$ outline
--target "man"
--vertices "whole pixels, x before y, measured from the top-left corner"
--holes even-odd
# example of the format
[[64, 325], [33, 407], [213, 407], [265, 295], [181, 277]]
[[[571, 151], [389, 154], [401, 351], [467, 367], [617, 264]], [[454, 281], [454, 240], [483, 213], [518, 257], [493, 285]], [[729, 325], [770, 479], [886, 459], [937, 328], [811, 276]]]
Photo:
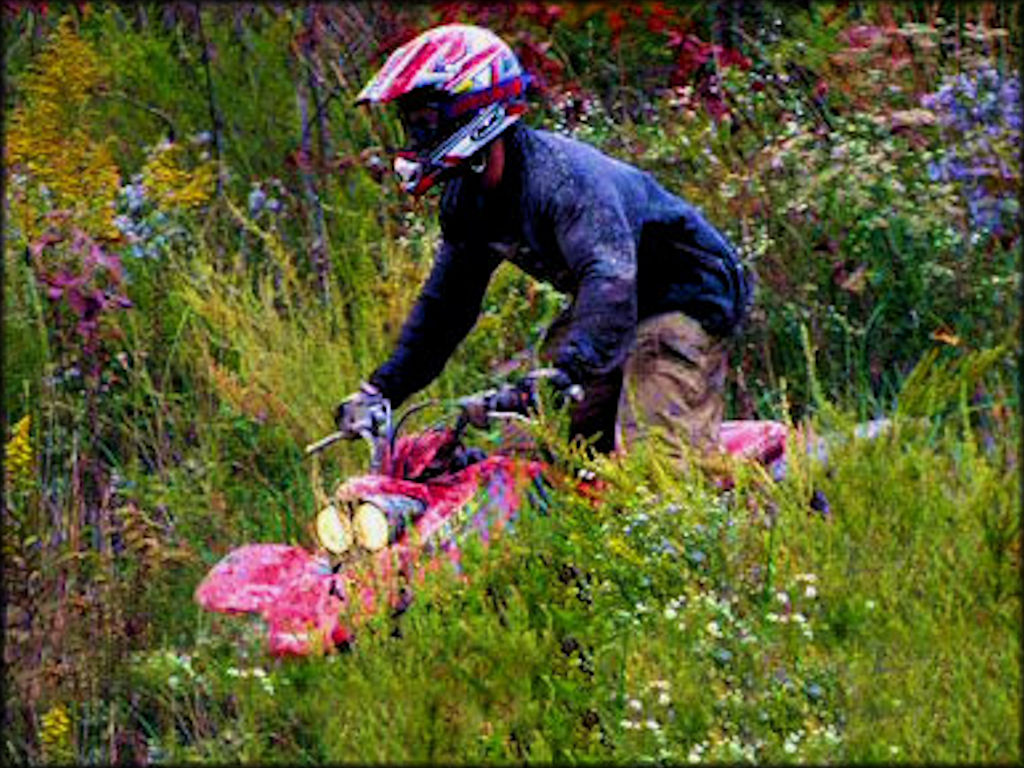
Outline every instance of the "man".
[[505, 258], [572, 297], [571, 307], [552, 324], [541, 354], [560, 371], [559, 386], [581, 385], [584, 395], [571, 414], [571, 429], [605, 452], [628, 444], [655, 426], [677, 457], [686, 443], [707, 449], [716, 446], [724, 408], [725, 340], [736, 331], [750, 309], [752, 285], [732, 246], [692, 206], [663, 189], [651, 175], [571, 138], [522, 126], [527, 78], [511, 49], [489, 30], [469, 25], [452, 24], [433, 28], [397, 49], [359, 95], [356, 103], [395, 101], [409, 142], [394, 163], [405, 190], [418, 196], [440, 181], [445, 182], [440, 209], [442, 240], [431, 273], [402, 329], [394, 352], [337, 411], [339, 424], [389, 403], [396, 405], [433, 380], [475, 323], [491, 274]]

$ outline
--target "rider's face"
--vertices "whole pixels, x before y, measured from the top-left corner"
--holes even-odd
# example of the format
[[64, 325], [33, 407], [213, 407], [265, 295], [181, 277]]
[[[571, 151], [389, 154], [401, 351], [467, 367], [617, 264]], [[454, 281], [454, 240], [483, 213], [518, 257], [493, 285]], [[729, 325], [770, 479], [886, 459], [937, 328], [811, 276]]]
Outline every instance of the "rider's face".
[[413, 107], [401, 108], [401, 119], [406, 135], [406, 149], [420, 154], [433, 148], [437, 140], [438, 129], [440, 124], [440, 112], [436, 107], [429, 105], [421, 105]]

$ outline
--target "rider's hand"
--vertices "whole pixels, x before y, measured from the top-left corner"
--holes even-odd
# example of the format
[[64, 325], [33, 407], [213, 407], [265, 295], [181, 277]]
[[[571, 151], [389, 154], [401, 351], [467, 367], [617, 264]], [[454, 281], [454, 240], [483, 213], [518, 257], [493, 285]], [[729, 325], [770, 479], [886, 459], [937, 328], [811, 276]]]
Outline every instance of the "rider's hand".
[[375, 435], [379, 428], [387, 422], [388, 402], [377, 388], [368, 383], [363, 383], [358, 390], [340, 403], [335, 412], [334, 417], [338, 430], [349, 435], [360, 435], [368, 432]]
[[530, 375], [545, 379], [551, 386], [554, 391], [556, 404], [560, 407], [568, 401], [579, 403], [583, 398], [583, 390], [564, 370], [557, 368], [550, 368], [537, 371]]

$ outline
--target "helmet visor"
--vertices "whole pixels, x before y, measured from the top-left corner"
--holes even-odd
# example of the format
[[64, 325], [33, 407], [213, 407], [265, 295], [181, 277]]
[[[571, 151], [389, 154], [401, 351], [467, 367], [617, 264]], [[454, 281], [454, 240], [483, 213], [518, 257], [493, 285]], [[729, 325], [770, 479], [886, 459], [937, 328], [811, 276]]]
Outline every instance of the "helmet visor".
[[406, 138], [404, 148], [418, 155], [425, 154], [435, 147], [443, 138], [440, 133], [442, 126], [442, 112], [438, 105], [421, 102], [417, 104], [411, 103], [399, 103], [399, 114]]

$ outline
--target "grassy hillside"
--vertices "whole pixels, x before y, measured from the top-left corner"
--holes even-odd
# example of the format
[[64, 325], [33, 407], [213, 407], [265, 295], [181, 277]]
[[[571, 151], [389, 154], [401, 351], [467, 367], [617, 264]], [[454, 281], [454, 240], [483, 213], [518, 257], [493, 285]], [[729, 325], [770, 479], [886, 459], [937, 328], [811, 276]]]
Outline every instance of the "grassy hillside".
[[[1020, 9], [1014, 3], [759, 3], [534, 4], [5, 4], [3, 351], [5, 682], [4, 756], [23, 762], [774, 762], [1015, 762], [1021, 760], [1019, 370]], [[206, 571], [234, 546], [254, 540], [310, 544], [316, 492], [302, 446], [330, 431], [332, 408], [386, 357], [430, 264], [437, 239], [436, 194], [416, 202], [401, 196], [384, 169], [402, 135], [392, 113], [354, 109], [351, 99], [389, 50], [426, 26], [451, 19], [486, 24], [504, 36], [538, 80], [527, 121], [585, 139], [648, 170], [707, 214], [738, 246], [759, 280], [755, 316], [730, 351], [729, 417], [779, 419], [834, 437], [826, 465], [795, 451], [781, 482], [755, 467], [736, 467], [736, 487], [723, 493], [705, 476], [678, 477], [655, 452], [598, 459], [560, 444], [558, 415], [536, 428], [555, 456], [550, 500], [524, 511], [513, 534], [463, 555], [469, 583], [447, 569], [432, 574], [405, 615], [375, 619], [348, 650], [302, 661], [273, 660], [248, 620], [203, 614], [191, 596]], [[521, 373], [565, 297], [504, 265], [492, 281], [477, 325], [434, 384], [415, 398], [451, 399]], [[345, 443], [324, 456], [323, 483], [366, 471], [366, 447]], [[607, 485], [596, 504], [557, 478], [584, 465]], [[894, 429], [873, 441], [853, 437], [855, 422], [887, 416]]]

